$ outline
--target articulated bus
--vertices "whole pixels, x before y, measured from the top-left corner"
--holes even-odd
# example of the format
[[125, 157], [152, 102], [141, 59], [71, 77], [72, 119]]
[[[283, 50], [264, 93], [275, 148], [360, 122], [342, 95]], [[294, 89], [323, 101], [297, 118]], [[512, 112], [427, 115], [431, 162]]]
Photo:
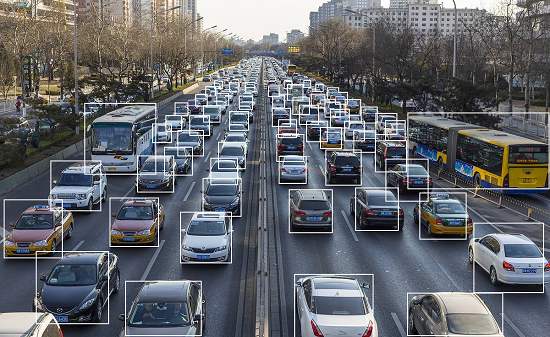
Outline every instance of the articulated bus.
[[409, 144], [414, 154], [425, 158], [470, 181], [480, 188], [504, 189], [507, 194], [542, 193], [548, 186], [548, 145], [543, 143], [504, 132], [437, 116], [423, 116], [417, 115], [409, 117]]
[[136, 172], [139, 165], [138, 158], [143, 161], [146, 157], [138, 157], [154, 154], [154, 149], [152, 127], [155, 121], [155, 112], [156, 110], [154, 105], [129, 105], [115, 110], [95, 119], [92, 123], [91, 128], [91, 156], [92, 160], [101, 160], [107, 172]]

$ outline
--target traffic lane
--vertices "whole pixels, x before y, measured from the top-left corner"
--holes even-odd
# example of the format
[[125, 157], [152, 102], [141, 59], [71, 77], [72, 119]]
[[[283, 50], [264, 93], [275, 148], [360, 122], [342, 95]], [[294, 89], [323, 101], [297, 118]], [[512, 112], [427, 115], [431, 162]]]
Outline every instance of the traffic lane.
[[[400, 281], [395, 287], [403, 287], [403, 284], [420, 285], [428, 285], [427, 289], [419, 289], [417, 285], [408, 291], [447, 291], [458, 287], [462, 291], [471, 291], [472, 285], [471, 271], [468, 266], [466, 256], [466, 242], [440, 242], [434, 241], [421, 246], [430, 246], [434, 251], [423, 252], [426, 248], [419, 250], [417, 226], [405, 225], [404, 231], [400, 234], [406, 239], [396, 241], [391, 235], [396, 234], [399, 240], [399, 234], [395, 233], [356, 233], [360, 242], [364, 239], [369, 242], [354, 248], [353, 235], [343, 239], [346, 244], [335, 249], [322, 247], [319, 236], [306, 239], [298, 235], [291, 236], [284, 232], [282, 238], [292, 237], [303, 240], [312, 241], [310, 250], [307, 243], [298, 245], [295, 249], [288, 249], [288, 243], [283, 244], [286, 248], [282, 251], [293, 257], [298, 251], [301, 256], [309, 252], [329, 251], [336, 252], [337, 257], [333, 263], [329, 263], [333, 255], [321, 257], [315, 255], [301, 260], [303, 264], [299, 269], [317, 269], [312, 273], [317, 273], [327, 270], [326, 266], [334, 266], [329, 272], [335, 272], [339, 269], [348, 273], [352, 270], [360, 270], [365, 265], [365, 261], [379, 261], [385, 258], [392, 261], [392, 257], [370, 256], [368, 252], [382, 252], [387, 251], [387, 247], [403, 247], [399, 250], [406, 252], [403, 256], [398, 256], [394, 269], [389, 264], [379, 272], [375, 272], [375, 299], [375, 307], [380, 312], [380, 300], [384, 293], [392, 293], [392, 287], [388, 287], [388, 292], [383, 291], [378, 287], [381, 283], [376, 275], [385, 276], [393, 269], [403, 271], [402, 266], [414, 266], [414, 269], [404, 273], [412, 276]], [[337, 208], [348, 209], [349, 197], [338, 198], [339, 195], [351, 196], [354, 187], [337, 187], [334, 192], [335, 198], [335, 213], [337, 218], [340, 214]], [[396, 312], [397, 308], [405, 306], [400, 315], [406, 314], [406, 292], [403, 298], [394, 305], [388, 308], [395, 311], [382, 310], [382, 312]], [[357, 267], [347, 266], [345, 262], [352, 261], [359, 251], [366, 255]], [[307, 187], [324, 188], [324, 177], [309, 177], [313, 185]], [[442, 250], [450, 253], [452, 263], [436, 260], [433, 256], [441, 256]], [[381, 325], [392, 329], [396, 329], [395, 320], [393, 315], [385, 317], [386, 322]], [[344, 226], [338, 226], [340, 220], [335, 219], [335, 232], [333, 236], [337, 237], [342, 233], [347, 234]], [[412, 209], [414, 205], [405, 205], [406, 217], [412, 220]], [[286, 260], [285, 267], [295, 265], [300, 262], [291, 258]], [[457, 266], [458, 262], [462, 265], [461, 269], [458, 274], [448, 266]], [[383, 307], [392, 302], [394, 297], [389, 299], [382, 297]], [[313, 152], [314, 162], [319, 164], [321, 156]], [[410, 259], [411, 252], [416, 252], [417, 256], [408, 263], [402, 259]], [[281, 193], [278, 193], [278, 203], [283, 204], [287, 202], [284, 197], [280, 198]], [[436, 274], [434, 279], [425, 279], [428, 273]], [[280, 221], [286, 220], [288, 213], [280, 215]], [[378, 265], [369, 265], [369, 270], [379, 269]], [[312, 267], [317, 264], [326, 267], [321, 270]], [[347, 258], [346, 254], [352, 255], [351, 259]], [[382, 283], [384, 287], [387, 283], [383, 279]], [[398, 334], [400, 330], [394, 330], [394, 334]], [[368, 251], [364, 253], [365, 247], [369, 247]], [[456, 254], [460, 256], [457, 263]], [[340, 232], [338, 227], [344, 227]], [[309, 173], [318, 171], [314, 169]], [[333, 241], [338, 239], [329, 238]]]

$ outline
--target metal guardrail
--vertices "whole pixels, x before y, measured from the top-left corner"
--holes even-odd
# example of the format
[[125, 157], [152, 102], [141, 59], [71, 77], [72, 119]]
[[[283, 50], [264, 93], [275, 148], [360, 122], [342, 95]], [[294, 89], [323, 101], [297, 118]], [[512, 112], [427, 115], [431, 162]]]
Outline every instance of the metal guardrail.
[[536, 114], [529, 114], [529, 116], [520, 114], [498, 114], [502, 121], [501, 120], [500, 126], [505, 130], [511, 132], [515, 132], [528, 137], [531, 136], [547, 142], [549, 138], [548, 135], [549, 128], [547, 120], [547, 114]]

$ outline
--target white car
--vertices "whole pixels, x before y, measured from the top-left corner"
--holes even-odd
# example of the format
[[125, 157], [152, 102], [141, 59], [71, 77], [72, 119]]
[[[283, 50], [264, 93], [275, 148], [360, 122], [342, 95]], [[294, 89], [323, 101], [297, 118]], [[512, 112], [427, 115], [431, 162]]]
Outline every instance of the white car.
[[222, 212], [196, 212], [193, 216], [187, 228], [182, 230], [181, 251], [181, 258], [182, 262], [189, 262], [193, 261], [204, 262], [229, 262], [231, 257], [231, 239], [233, 230], [232, 228], [231, 217], [227, 216]]
[[211, 179], [241, 179], [240, 169], [236, 160], [228, 159], [216, 159], [212, 161], [211, 167], [207, 170], [210, 172], [208, 178]]
[[226, 143], [236, 143], [243, 146], [245, 150], [245, 151], [248, 155], [248, 143], [247, 136], [245, 133], [241, 132], [228, 132], [227, 134], [226, 132], [223, 142]]
[[312, 276], [299, 279], [296, 284], [296, 304], [301, 333], [301, 337], [316, 337], [320, 336], [327, 337], [347, 336], [378, 337], [378, 327], [370, 304], [362, 289], [368, 288], [368, 284], [360, 284], [356, 279], [336, 276]]
[[57, 206], [69, 209], [85, 209], [89, 211], [93, 210], [94, 205], [98, 205], [102, 202], [106, 200], [107, 177], [101, 162], [87, 162], [86, 165], [80, 164], [75, 164], [63, 170], [59, 180], [53, 180], [54, 187], [50, 190], [50, 202], [53, 206]]
[[475, 263], [489, 273], [490, 280], [493, 285], [497, 285], [501, 283], [508, 284], [538, 284], [549, 283], [550, 279], [550, 263], [546, 259], [537, 245], [524, 235], [520, 234], [508, 234], [496, 233], [486, 235], [481, 238], [474, 238], [470, 240], [469, 247], [469, 260], [471, 264]]
[[281, 182], [300, 182], [307, 183], [307, 161], [306, 157], [302, 156], [292, 155], [291, 155], [281, 157], [281, 162], [279, 167], [280, 179]]
[[170, 126], [168, 128], [172, 130], [182, 130], [186, 127], [185, 120], [182, 115], [166, 115], [165, 118], [165, 124]]
[[170, 134], [168, 129], [170, 126], [170, 124], [162, 124], [160, 123], [155, 125], [155, 133], [156, 141], [159, 142], [169, 142], [169, 134]]
[[353, 139], [354, 132], [356, 131], [365, 130], [365, 126], [363, 122], [357, 121], [349, 121], [345, 123], [345, 135], [346, 139]]

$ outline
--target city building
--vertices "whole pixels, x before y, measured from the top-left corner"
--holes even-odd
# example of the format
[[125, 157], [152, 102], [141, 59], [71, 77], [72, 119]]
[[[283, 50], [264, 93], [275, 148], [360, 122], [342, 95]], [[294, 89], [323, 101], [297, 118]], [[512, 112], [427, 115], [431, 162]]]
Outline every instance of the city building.
[[413, 3], [432, 4], [437, 4], [437, 3], [442, 0], [390, 0], [389, 8], [408, 8], [408, 5]]
[[278, 34], [272, 33], [268, 35], [264, 35], [260, 43], [264, 45], [270, 46], [279, 44], [279, 38]]
[[62, 12], [70, 25], [74, 24], [75, 8], [75, 1], [71, 0], [59, 0], [55, 1], [47, 0], [0, 0], [0, 16], [4, 15], [9, 15], [15, 12], [26, 12], [29, 17], [33, 17], [39, 19], [46, 19], [54, 15], [58, 17]]
[[305, 34], [299, 30], [298, 29], [294, 29], [287, 33], [287, 35], [286, 40], [288, 44], [294, 44], [296, 43], [305, 37]]
[[317, 29], [322, 23], [334, 18], [342, 18], [346, 11], [345, 9], [360, 10], [371, 8], [377, 8], [381, 7], [381, 0], [331, 0], [319, 6], [318, 11], [310, 12], [310, 22], [309, 29], [311, 35], [311, 31]]

